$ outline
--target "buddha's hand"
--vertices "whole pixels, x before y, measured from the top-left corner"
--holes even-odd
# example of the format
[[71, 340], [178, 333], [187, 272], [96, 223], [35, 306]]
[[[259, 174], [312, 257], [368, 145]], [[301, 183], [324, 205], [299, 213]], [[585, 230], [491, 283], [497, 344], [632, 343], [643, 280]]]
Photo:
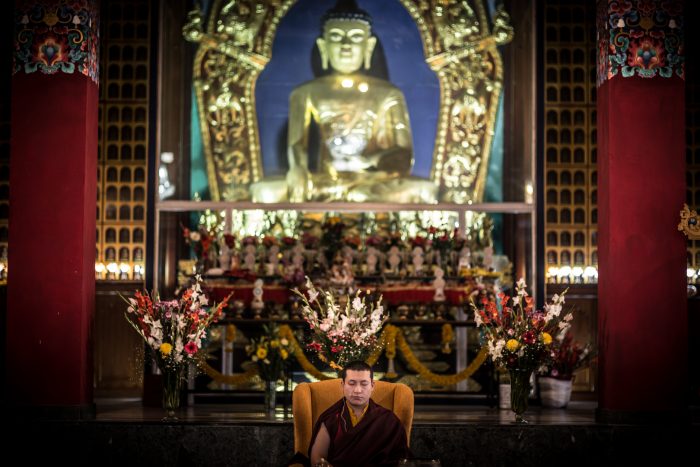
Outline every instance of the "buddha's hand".
[[289, 170], [287, 174], [288, 198], [290, 202], [303, 202], [307, 200], [309, 174], [308, 170], [300, 167], [296, 167]]

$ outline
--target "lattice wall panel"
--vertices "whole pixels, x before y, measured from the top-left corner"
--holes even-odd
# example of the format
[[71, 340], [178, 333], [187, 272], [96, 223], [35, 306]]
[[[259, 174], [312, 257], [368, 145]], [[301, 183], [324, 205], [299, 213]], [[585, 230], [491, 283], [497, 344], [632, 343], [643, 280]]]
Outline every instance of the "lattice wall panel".
[[574, 1], [548, 1], [544, 7], [544, 136], [545, 246], [547, 266], [560, 268], [564, 266], [576, 267], [597, 266], [597, 183], [596, 160], [596, 79], [595, 2], [578, 0]]
[[110, 263], [125, 264], [129, 267], [128, 278], [133, 278], [135, 266], [144, 267], [145, 256], [148, 132], [150, 45], [151, 36], [150, 17], [150, 2], [146, 0], [120, 0], [105, 3], [102, 16], [103, 20], [99, 149], [97, 229], [97, 261], [106, 265]]

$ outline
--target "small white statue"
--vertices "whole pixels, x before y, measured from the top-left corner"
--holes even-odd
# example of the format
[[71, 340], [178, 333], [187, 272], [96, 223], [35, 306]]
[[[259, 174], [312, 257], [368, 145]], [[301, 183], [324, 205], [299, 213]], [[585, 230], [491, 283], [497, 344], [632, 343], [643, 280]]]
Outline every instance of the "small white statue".
[[271, 276], [275, 274], [278, 270], [279, 258], [279, 248], [277, 245], [273, 245], [268, 249], [268, 253], [266, 267], [266, 275]]
[[471, 268], [471, 253], [469, 248], [465, 246], [461, 249], [459, 253], [458, 266], [458, 272], [462, 270]]
[[256, 245], [247, 244], [244, 249], [244, 257], [243, 261], [246, 269], [253, 272], [256, 271]]
[[412, 254], [412, 262], [414, 270], [414, 275], [418, 276], [422, 275], [422, 271], [424, 262], [424, 252], [422, 247], [416, 246], [412, 251], [411, 256]]
[[433, 298], [434, 302], [442, 302], [446, 300], [445, 292], [445, 288], [446, 282], [444, 279], [444, 272], [442, 268], [438, 267], [434, 270], [435, 278], [432, 283], [435, 290]]
[[391, 273], [395, 274], [399, 274], [399, 265], [401, 261], [400, 254], [399, 250], [397, 246], [392, 246], [389, 251], [388, 256], [388, 262]]
[[262, 279], [258, 279], [254, 282], [253, 289], [253, 299], [251, 303], [251, 308], [253, 311], [255, 319], [260, 319], [262, 311], [264, 307], [263, 296], [263, 284], [264, 284]]
[[370, 247], [367, 249], [366, 262], [366, 273], [370, 275], [376, 273], [376, 268], [378, 260], [378, 252], [375, 247]]
[[223, 242], [221, 242], [220, 249], [219, 257], [218, 259], [220, 268], [225, 271], [229, 270], [230, 265], [231, 261], [231, 256], [229, 247]]

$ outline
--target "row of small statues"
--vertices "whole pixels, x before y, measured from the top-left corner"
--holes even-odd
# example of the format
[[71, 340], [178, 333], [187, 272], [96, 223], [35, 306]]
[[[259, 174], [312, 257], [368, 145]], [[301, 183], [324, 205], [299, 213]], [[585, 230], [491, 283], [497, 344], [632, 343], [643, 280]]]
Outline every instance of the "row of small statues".
[[202, 272], [208, 275], [221, 275], [232, 271], [245, 270], [255, 275], [271, 277], [276, 276], [288, 277], [295, 274], [310, 274], [321, 271], [362, 276], [387, 275], [387, 276], [436, 277], [438, 267], [448, 276], [457, 276], [461, 270], [479, 267], [489, 270], [503, 270], [508, 264], [506, 257], [494, 255], [493, 248], [487, 247], [482, 251], [473, 253], [466, 246], [459, 251], [424, 250], [421, 246], [416, 246], [409, 250], [393, 246], [386, 253], [370, 246], [364, 251], [359, 251], [347, 246], [334, 251], [327, 248], [312, 249], [308, 250], [299, 243], [290, 250], [280, 251], [279, 246], [273, 245], [265, 249], [260, 249], [254, 245], [244, 245], [242, 250], [230, 249], [224, 245], [218, 252], [210, 249], [208, 257], [201, 263]]

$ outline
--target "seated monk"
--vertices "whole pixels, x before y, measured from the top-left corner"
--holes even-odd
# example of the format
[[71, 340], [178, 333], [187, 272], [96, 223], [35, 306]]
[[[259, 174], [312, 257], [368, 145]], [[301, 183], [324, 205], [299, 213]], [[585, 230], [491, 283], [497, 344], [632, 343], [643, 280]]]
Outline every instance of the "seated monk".
[[[322, 37], [317, 39], [323, 69], [331, 68], [331, 73], [304, 83], [294, 89], [290, 97], [288, 132], [288, 152], [289, 170], [286, 177], [286, 193], [288, 200], [293, 202], [316, 201], [338, 201], [435, 202], [436, 187], [430, 181], [410, 176], [413, 160], [412, 138], [409, 117], [403, 93], [388, 81], [366, 75], [360, 69], [369, 67], [377, 39], [371, 33], [371, 18], [367, 12], [358, 8], [354, 0], [339, 0], [335, 7], [325, 13], [322, 19]], [[282, 188], [264, 180], [251, 188], [254, 201], [276, 201], [282, 195]], [[318, 141], [317, 155], [312, 150], [314, 140]]]
[[393, 412], [377, 404], [370, 398], [374, 389], [373, 372], [370, 366], [362, 361], [352, 361], [341, 372], [341, 381], [344, 397], [330, 407], [320, 415], [314, 427], [311, 439], [309, 452], [310, 464], [307, 459], [300, 459], [298, 454], [294, 461], [313, 466], [319, 465], [344, 466], [396, 466], [401, 459], [412, 457], [407, 442], [406, 432], [403, 425]]

